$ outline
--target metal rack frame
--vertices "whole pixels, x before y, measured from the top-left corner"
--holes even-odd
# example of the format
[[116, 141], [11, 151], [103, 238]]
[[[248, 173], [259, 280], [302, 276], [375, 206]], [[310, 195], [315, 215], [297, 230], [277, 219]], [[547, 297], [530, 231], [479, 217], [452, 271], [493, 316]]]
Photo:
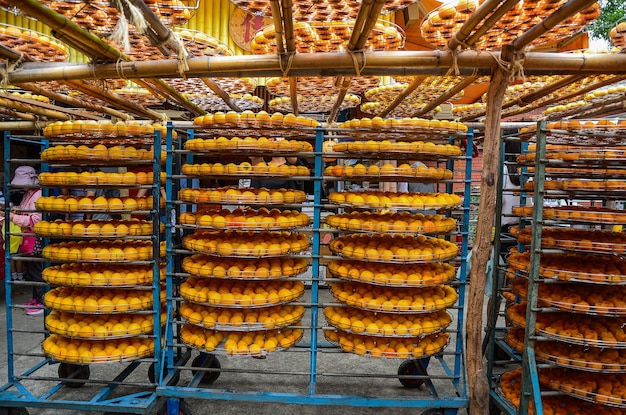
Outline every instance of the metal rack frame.
[[[431, 408], [429, 412], [450, 415], [456, 414], [459, 409], [468, 407], [468, 402], [464, 356], [464, 300], [466, 281], [466, 261], [468, 250], [468, 229], [470, 206], [470, 197], [464, 197], [462, 226], [461, 275], [459, 286], [458, 314], [454, 350], [454, 364], [451, 368], [441, 355], [436, 356], [446, 374], [443, 378], [450, 379], [456, 395], [446, 395], [436, 389], [430, 379], [425, 379], [432, 395], [430, 398], [398, 397], [388, 398], [384, 397], [317, 393], [316, 388], [319, 376], [317, 364], [319, 352], [330, 345], [318, 340], [317, 334], [320, 305], [319, 301], [320, 283], [319, 267], [322, 256], [320, 251], [321, 215], [324, 205], [322, 199], [323, 166], [322, 155], [322, 146], [325, 136], [325, 131], [318, 127], [315, 132], [314, 156], [315, 162], [313, 174], [314, 192], [312, 235], [313, 239], [311, 293], [311, 342], [295, 346], [304, 347], [310, 357], [307, 389], [307, 393], [291, 393], [267, 391], [238, 391], [199, 386], [201, 380], [207, 372], [219, 371], [221, 369], [195, 367], [196, 372], [185, 386], [169, 385], [169, 382], [177, 371], [192, 369], [185, 365], [191, 357], [191, 349], [177, 342], [171, 322], [176, 293], [174, 264], [168, 264], [167, 293], [168, 328], [166, 338], [165, 355], [161, 361], [166, 365], [162, 369], [166, 375], [157, 389], [157, 394], [167, 399], [166, 406], [166, 413], [178, 413], [182, 399], [192, 399], [311, 405], [328, 405], [366, 407]], [[166, 184], [168, 211], [175, 208], [172, 177], [174, 177], [172, 160], [175, 156], [172, 147], [172, 125], [169, 123], [167, 137], [168, 159], [166, 165], [168, 180]], [[463, 182], [465, 195], [469, 195], [471, 190], [471, 154], [473, 134], [472, 130], [466, 135], [469, 142]], [[168, 239], [168, 256], [175, 255], [171, 239]], [[194, 137], [194, 130], [189, 130], [189, 137]], [[447, 183], [447, 189], [452, 190], [452, 183]], [[167, 239], [172, 235], [168, 231]]]
[[[494, 283], [492, 289], [492, 303], [488, 313], [488, 319], [486, 329], [486, 355], [488, 363], [487, 372], [490, 385], [490, 393], [491, 405], [509, 415], [527, 414], [530, 402], [539, 414], [543, 413], [537, 370], [537, 364], [534, 352], [534, 328], [535, 324], [538, 294], [538, 285], [541, 244], [541, 226], [533, 226], [534, 231], [530, 249], [533, 253], [529, 277], [529, 283], [527, 317], [532, 324], [527, 324], [525, 331], [525, 348], [522, 356], [507, 345], [501, 337], [501, 333], [505, 332], [506, 328], [498, 327], [496, 321], [499, 315], [501, 288]], [[500, 347], [515, 360], [519, 360], [522, 365], [522, 403], [518, 411], [513, 407], [497, 393], [494, 373], [495, 347]], [[545, 121], [539, 121], [537, 125], [537, 137], [536, 156], [539, 161], [536, 166], [535, 177], [539, 179], [535, 182], [536, 190], [533, 195], [533, 203], [534, 207], [532, 224], [541, 224], [543, 215], [545, 156], [546, 142], [545, 137], [546, 125]], [[499, 187], [496, 202], [496, 233], [500, 235], [502, 211], [502, 194], [506, 189]], [[503, 145], [499, 169], [500, 179], [499, 183], [503, 183], [503, 174], [505, 166], [505, 149]], [[500, 249], [500, 241], [498, 237], [494, 242], [497, 253]], [[526, 167], [523, 167], [522, 177], [526, 177]], [[494, 271], [498, 271], [498, 264], [494, 262]], [[523, 150], [527, 147], [525, 143]]]
[[[43, 354], [28, 355], [37, 359], [31, 367], [18, 374], [15, 365], [16, 354], [14, 350], [14, 332], [21, 330], [13, 326], [13, 309], [12, 296], [14, 283], [10, 279], [10, 260], [9, 241], [10, 233], [8, 227], [5, 231], [5, 268], [8, 272], [5, 282], [6, 294], [6, 319], [8, 382], [0, 387], [0, 407], [21, 409], [29, 407], [67, 409], [81, 411], [104, 411], [108, 413], [120, 413], [147, 414], [157, 405], [158, 397], [155, 390], [157, 384], [132, 382], [128, 380], [132, 373], [144, 363], [153, 362], [155, 371], [155, 379], [159, 379], [157, 358], [142, 358], [130, 362], [110, 379], [85, 379], [75, 372], [70, 374], [68, 378], [46, 376], [37, 372], [41, 369], [59, 363]], [[42, 170], [48, 170], [48, 163], [37, 160], [11, 160], [11, 146], [13, 142], [20, 141], [41, 146], [43, 150], [49, 146], [49, 141], [40, 137], [14, 137], [5, 131], [4, 138], [4, 190], [6, 195], [11, 187], [10, 180], [11, 165], [17, 162], [42, 164]], [[62, 390], [66, 383], [77, 379], [81, 379], [75, 383], [84, 383], [103, 385], [82, 399], [57, 397], [54, 395]], [[155, 327], [160, 327], [160, 317], [161, 313], [159, 295], [160, 286], [159, 275], [159, 261], [153, 261], [153, 280], [151, 289], [154, 297], [152, 312], [154, 315]], [[151, 213], [156, 216], [158, 212], [160, 190], [159, 183], [161, 166], [159, 146], [155, 146], [155, 156], [153, 160], [154, 182], [153, 186], [154, 207]], [[154, 258], [159, 258], [159, 222], [154, 220], [153, 249]], [[155, 330], [155, 356], [160, 356], [161, 340], [161, 330]], [[50, 383], [50, 387], [36, 388], [28, 384], [29, 380], [41, 383]], [[123, 386], [132, 386], [136, 389], [120, 395], [119, 390]], [[44, 259], [20, 256], [20, 260], [42, 261]], [[161, 134], [157, 130], [154, 142], [160, 142]], [[9, 209], [7, 204], [4, 215], [8, 215]], [[46, 333], [43, 328], [39, 333]]]

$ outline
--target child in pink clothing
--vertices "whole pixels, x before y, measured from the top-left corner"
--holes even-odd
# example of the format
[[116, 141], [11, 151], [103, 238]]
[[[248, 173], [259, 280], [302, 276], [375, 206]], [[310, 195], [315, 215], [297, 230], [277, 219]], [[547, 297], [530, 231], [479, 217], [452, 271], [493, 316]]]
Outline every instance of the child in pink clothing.
[[[10, 212], [10, 220], [15, 224], [22, 228], [22, 233], [32, 233], [32, 226], [43, 219], [41, 213], [35, 211], [35, 203], [41, 197], [42, 193], [41, 189], [35, 188], [27, 188], [20, 204], [15, 211]], [[39, 184], [36, 171], [32, 166], [21, 166], [16, 169], [13, 180], [11, 182], [11, 186], [33, 186]], [[27, 306], [26, 313], [30, 315], [43, 314], [43, 304], [44, 286], [33, 286], [33, 298], [24, 305]], [[26, 275], [27, 280], [35, 282], [43, 282], [42, 274], [43, 270], [43, 263], [38, 261], [25, 261]], [[27, 255], [33, 252], [23, 252], [21, 247], [17, 254]]]

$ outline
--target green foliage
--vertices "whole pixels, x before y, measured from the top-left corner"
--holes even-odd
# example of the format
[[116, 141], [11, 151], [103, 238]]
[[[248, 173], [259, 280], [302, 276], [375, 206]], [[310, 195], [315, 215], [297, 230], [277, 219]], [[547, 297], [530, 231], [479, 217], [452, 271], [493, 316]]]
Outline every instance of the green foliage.
[[600, 16], [594, 23], [589, 26], [589, 31], [592, 37], [606, 40], [610, 42], [609, 31], [621, 20], [626, 19], [626, 0], [604, 0], [600, 2], [602, 11]]

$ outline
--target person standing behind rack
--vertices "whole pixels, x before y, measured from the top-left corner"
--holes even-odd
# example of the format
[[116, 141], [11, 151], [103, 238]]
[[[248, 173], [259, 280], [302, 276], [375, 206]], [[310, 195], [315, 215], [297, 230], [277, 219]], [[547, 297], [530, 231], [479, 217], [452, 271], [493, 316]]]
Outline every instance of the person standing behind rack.
[[[15, 211], [11, 211], [9, 220], [22, 228], [22, 233], [32, 233], [34, 225], [42, 220], [42, 214], [35, 211], [35, 204], [42, 194], [41, 188], [31, 188], [26, 190], [19, 205]], [[36, 171], [32, 166], [20, 166], [15, 170], [14, 177], [10, 183], [14, 186], [31, 186], [39, 184]], [[44, 287], [38, 285], [33, 287], [32, 299], [25, 304], [27, 315], [37, 315], [43, 313], [43, 303]], [[25, 261], [25, 266], [26, 272], [25, 279], [34, 282], [43, 282], [42, 274], [43, 270], [43, 262], [37, 261]], [[29, 245], [25, 243], [29, 237], [23, 237], [22, 242], [17, 254], [35, 256], [41, 253], [32, 251], [34, 244]], [[6, 219], [2, 216], [2, 220]]]

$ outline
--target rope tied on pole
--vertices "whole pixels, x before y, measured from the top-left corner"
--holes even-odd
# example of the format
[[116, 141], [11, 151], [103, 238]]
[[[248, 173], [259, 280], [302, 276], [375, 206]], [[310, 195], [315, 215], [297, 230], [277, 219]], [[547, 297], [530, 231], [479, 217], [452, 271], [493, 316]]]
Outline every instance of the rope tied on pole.
[[[366, 65], [366, 57], [365, 50], [360, 50], [348, 51], [353, 62], [355, 71], [357, 77], [360, 77], [362, 72], [365, 69]], [[359, 65], [358, 58], [357, 54], [358, 56], [359, 54], [362, 58], [362, 65]]]
[[42, 127], [41, 121], [38, 115], [36, 115], [34, 120], [33, 123], [36, 136], [37, 135], [41, 135], [43, 129], [47, 123], [45, 123]]
[[[115, 43], [122, 46], [123, 50], [127, 53], [131, 51], [129, 35], [129, 23], [132, 23], [135, 27], [137, 32], [141, 35], [145, 34], [148, 28], [148, 25], [140, 9], [128, 0], [113, 0], [114, 7], [118, 9], [120, 13], [120, 16], [117, 24], [114, 30], [108, 38]], [[126, 11], [131, 15], [127, 19]]]
[[446, 44], [445, 50], [451, 53], [452, 57], [452, 61], [453, 61], [451, 69], [446, 74], [446, 76], [452, 75], [452, 71], [454, 71], [454, 75], [459, 76], [460, 74], [460, 69], [458, 65], [458, 54], [462, 51], [461, 48], [468, 49], [475, 49], [471, 46], [458, 38], [459, 33], [457, 32], [454, 36], [454, 41], [458, 43], [462, 48], [458, 47], [458, 46], [453, 49], [449, 48]]
[[507, 62], [500, 58], [497, 54], [493, 52], [489, 52], [490, 56], [494, 59], [500, 68], [509, 74], [508, 76], [509, 82], [511, 82], [518, 78], [525, 80], [524, 67], [524, 56], [519, 57], [515, 57], [512, 62]]
[[[279, 55], [279, 63], [280, 69], [284, 78], [288, 77], [289, 72], [291, 69], [293, 62], [294, 57], [296, 52], [286, 52], [286, 53]], [[283, 66], [283, 61], [285, 56], [287, 57], [287, 61], [285, 66]]]
[[4, 68], [0, 68], [0, 77], [1, 75], [0, 84], [0, 89], [6, 90], [9, 84], [9, 76], [10, 74], [19, 70], [19, 66], [21, 65], [25, 58], [25, 54], [20, 52], [20, 57], [16, 60], [12, 62], [7, 60]]
[[120, 16], [114, 30], [108, 37], [109, 40], [114, 43], [122, 46], [122, 50], [126, 53], [131, 51], [129, 36], [129, 24], [124, 12], [124, 8], [119, 5]]
[[127, 80], [129, 79], [125, 76], [123, 68], [124, 68], [124, 62], [121, 58], [117, 60], [115, 64], [116, 73], [118, 78]]
[[178, 51], [177, 55], [177, 59], [178, 63], [177, 66], [178, 72], [185, 80], [186, 78], [185, 72], [189, 70], [189, 66], [188, 62], [189, 54], [185, 47], [184, 43], [181, 37], [176, 33], [170, 30], [168, 34], [168, 39], [171, 38], [171, 42], [174, 42], [177, 46], [176, 50]]

